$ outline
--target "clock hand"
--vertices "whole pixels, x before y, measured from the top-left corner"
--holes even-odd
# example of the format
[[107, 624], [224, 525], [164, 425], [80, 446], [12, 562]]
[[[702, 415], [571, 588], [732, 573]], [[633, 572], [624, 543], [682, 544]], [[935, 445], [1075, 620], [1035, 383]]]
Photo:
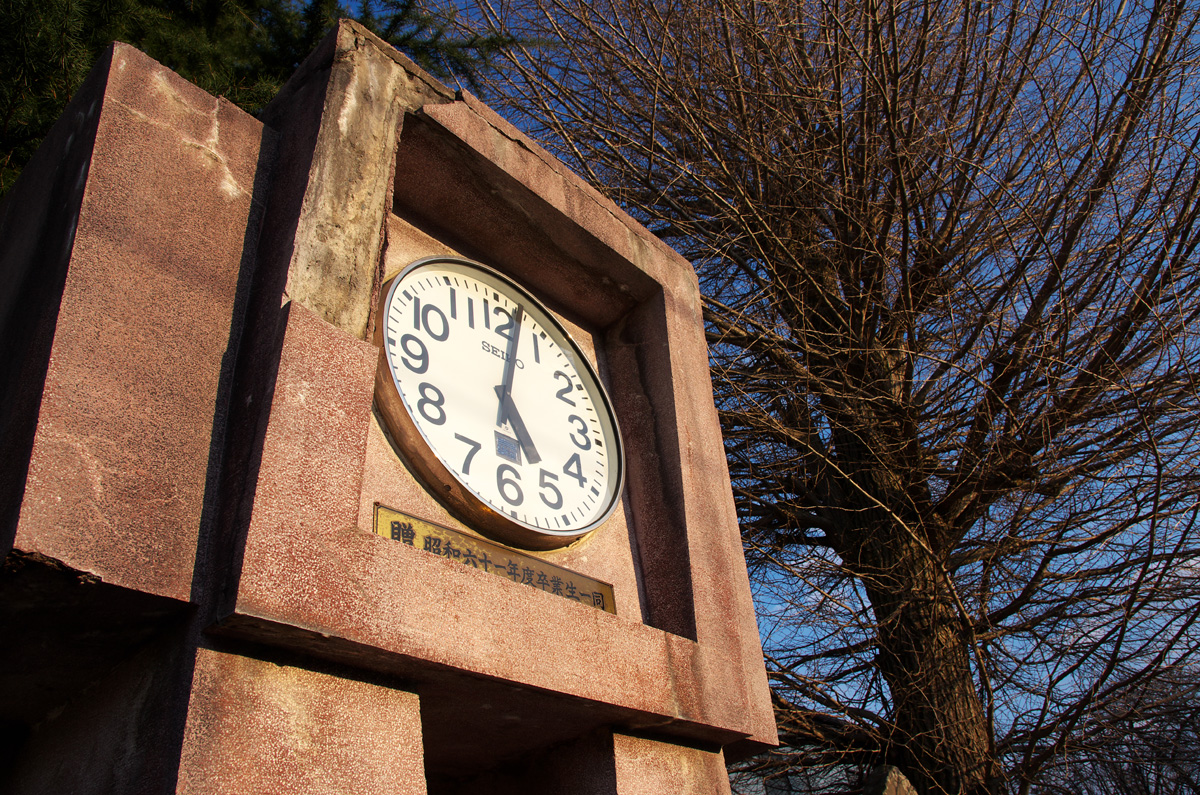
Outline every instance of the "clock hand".
[[513, 331], [506, 348], [505, 357], [505, 366], [501, 384], [495, 387], [498, 399], [497, 425], [503, 425], [506, 421], [511, 425], [528, 463], [538, 463], [541, 459], [512, 398], [512, 385], [515, 375], [518, 348], [524, 309], [518, 304], [513, 313]]
[[495, 389], [500, 401], [500, 414], [502, 419], [506, 419], [511, 425], [527, 461], [532, 464], [540, 463], [541, 458], [510, 394], [504, 393], [504, 385], [497, 385]]
[[513, 314], [513, 330], [505, 350], [505, 363], [501, 385], [497, 386], [497, 393], [500, 398], [496, 425], [504, 425], [506, 414], [505, 398], [510, 395], [515, 372], [517, 359], [516, 354], [520, 336], [523, 308], [518, 304]]

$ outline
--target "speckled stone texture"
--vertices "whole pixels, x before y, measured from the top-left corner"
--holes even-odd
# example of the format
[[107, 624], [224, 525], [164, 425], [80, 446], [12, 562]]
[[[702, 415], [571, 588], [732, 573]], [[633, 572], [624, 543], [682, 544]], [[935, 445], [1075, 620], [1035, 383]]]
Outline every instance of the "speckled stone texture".
[[254, 188], [265, 131], [260, 123], [228, 102], [210, 96], [132, 48], [116, 44], [107, 74], [90, 163], [78, 178], [86, 180], [56, 320], [14, 543], [17, 549], [39, 553], [114, 584], [186, 601], [191, 599], [208, 476], [224, 431], [231, 343], [236, 344], [239, 280], [251, 276], [258, 209], [254, 205]]
[[97, 64], [0, 209], [0, 443], [3, 453], [0, 493], [0, 632], [0, 766], [5, 792], [167, 792], [173, 788], [199, 619], [218, 582], [207, 569], [238, 341], [255, 261], [262, 197], [275, 135], [258, 121], [224, 100], [212, 97], [127, 45], [115, 44]]
[[[347, 200], [358, 218], [376, 217], [385, 252], [378, 264], [350, 250], [336, 268], [325, 267], [325, 245], [289, 249], [283, 299], [292, 301], [272, 403], [262, 405], [267, 430], [245, 540], [241, 579], [219, 631], [246, 640], [271, 632], [273, 641], [295, 651], [412, 677], [425, 703], [427, 737], [454, 734], [469, 757], [430, 750], [427, 764], [436, 774], [470, 773], [604, 724], [661, 731], [744, 754], [773, 744], [775, 732], [708, 371], [698, 286], [690, 265], [486, 107], [466, 94], [456, 99], [353, 25], [346, 25], [332, 50], [328, 77], [314, 67], [302, 80], [327, 80], [312, 160], [296, 164], [310, 173], [300, 228], [342, 228]], [[470, 533], [409, 475], [376, 421], [366, 421], [373, 388], [363, 369], [324, 363], [363, 361], [370, 333], [333, 305], [374, 289], [415, 257], [448, 253], [476, 257], [536, 288], [592, 354], [613, 398], [626, 441], [630, 475], [621, 513], [589, 538], [545, 558], [615, 584], [618, 616], [604, 615], [378, 537], [370, 531], [375, 501]], [[518, 739], [497, 743], [495, 717], [477, 707], [474, 687], [497, 679], [538, 694], [537, 707], [509, 704], [509, 727]], [[393, 184], [380, 186], [376, 169], [363, 166], [362, 139], [396, 152]], [[388, 86], [400, 113], [362, 102], [363, 86]], [[297, 108], [272, 110], [287, 131], [287, 117], [312, 118]], [[346, 503], [357, 493], [357, 516], [348, 517]], [[559, 720], [548, 719], [541, 700], [551, 702]], [[314, 180], [326, 173], [341, 175], [334, 185]], [[304, 390], [319, 402], [297, 399]]]
[[[0, 322], [23, 342], [0, 345], [0, 368], [28, 384], [2, 393], [0, 418], [13, 433], [5, 443], [28, 467], [5, 465], [5, 567], [0, 578], [0, 622], [46, 628], [0, 653], [0, 674], [37, 648], [40, 659], [72, 659], [69, 670], [48, 666], [32, 701], [0, 686], [0, 746], [9, 738], [30, 783], [71, 755], [59, 751], [110, 699], [94, 697], [108, 681], [136, 690], [128, 662], [150, 643], [161, 651], [151, 714], [148, 696], [105, 723], [136, 739], [155, 731], [154, 751], [129, 751], [142, 741], [96, 743], [87, 771], [118, 765], [127, 792], [415, 792], [450, 795], [462, 792], [728, 793], [724, 762], [771, 747], [777, 738], [708, 370], [698, 284], [690, 265], [477, 99], [449, 90], [355, 23], [343, 22], [256, 120], [203, 93], [136, 51], [118, 44], [93, 75], [52, 146], [22, 185], [54, 185], [51, 199], [7, 203], [3, 224], [32, 230], [0, 252], [0, 269], [19, 278], [26, 301], [0, 303]], [[472, 534], [408, 469], [373, 410], [378, 352], [371, 342], [382, 283], [409, 262], [436, 253], [480, 259], [532, 288], [579, 341], [610, 392], [626, 444], [628, 475], [620, 509], [603, 527], [544, 560], [613, 584], [615, 616], [375, 535], [372, 510], [376, 502]], [[99, 778], [81, 772], [82, 792], [105, 790]]]
[[177, 789], [179, 795], [278, 795], [308, 795], [390, 793], [421, 795], [425, 792], [418, 697], [401, 690], [237, 655], [201, 650], [197, 659]]
[[728, 795], [731, 789], [725, 770], [725, 762], [722, 753], [697, 749], [651, 739], [615, 734], [613, 740], [616, 780], [616, 792], [620, 795], [660, 795], [665, 792], [680, 795]]

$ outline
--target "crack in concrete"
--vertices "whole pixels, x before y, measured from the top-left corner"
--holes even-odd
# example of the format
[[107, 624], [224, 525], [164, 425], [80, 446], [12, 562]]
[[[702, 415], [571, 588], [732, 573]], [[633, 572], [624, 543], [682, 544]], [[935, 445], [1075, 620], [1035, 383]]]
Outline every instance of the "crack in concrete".
[[183, 146], [196, 150], [209, 163], [215, 166], [220, 192], [229, 200], [235, 200], [246, 193], [229, 167], [227, 158], [220, 151], [220, 140], [219, 101], [213, 100], [211, 110], [195, 107], [169, 83], [166, 71], [154, 73], [155, 90], [172, 101], [174, 105], [211, 121], [208, 135], [205, 140], [197, 140], [183, 134], [177, 125], [152, 116], [122, 101], [113, 98], [112, 102], [126, 110], [143, 122], [165, 130], [178, 137]]

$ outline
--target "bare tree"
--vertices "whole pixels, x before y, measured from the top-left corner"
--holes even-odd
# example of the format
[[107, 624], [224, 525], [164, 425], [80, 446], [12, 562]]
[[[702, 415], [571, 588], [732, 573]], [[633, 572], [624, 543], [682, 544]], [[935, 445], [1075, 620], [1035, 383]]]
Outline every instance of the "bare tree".
[[1200, 795], [1200, 673], [1193, 667], [1165, 673], [1154, 682], [1123, 699], [1112, 700], [1103, 710], [1090, 715], [1077, 745], [1066, 750], [1051, 766], [1038, 789], [1039, 795]]
[[705, 293], [715, 384], [783, 736], [794, 754], [772, 756], [773, 763], [896, 764], [923, 793], [1029, 792], [1070, 749], [1095, 739], [1092, 717], [1150, 686], [1200, 643], [1200, 539], [1197, 535], [1200, 446], [1200, 262], [1200, 160], [1200, 5], [1173, 0], [485, 0], [480, 13], [516, 40], [540, 42], [514, 53], [509, 79], [488, 98], [694, 262]]

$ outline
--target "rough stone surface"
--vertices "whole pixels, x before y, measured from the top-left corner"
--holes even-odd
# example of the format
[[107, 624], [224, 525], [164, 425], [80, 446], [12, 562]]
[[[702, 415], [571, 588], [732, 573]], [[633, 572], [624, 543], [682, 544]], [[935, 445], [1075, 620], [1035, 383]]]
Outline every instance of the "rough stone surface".
[[[32, 352], [14, 359], [0, 348], [2, 372], [45, 372], [44, 387], [0, 396], [0, 421], [25, 425], [28, 460], [13, 556], [140, 596], [132, 622], [108, 622], [124, 639], [96, 658], [122, 671], [162, 625], [177, 633], [171, 670], [191, 687], [137, 689], [136, 677], [122, 680], [120, 694], [165, 693], [160, 724], [140, 708], [111, 715], [120, 736], [161, 729], [160, 757], [175, 761], [179, 792], [426, 792], [445, 795], [468, 790], [631, 793], [728, 792], [723, 761], [773, 745], [776, 736], [708, 372], [696, 278], [689, 265], [474, 98], [455, 96], [359, 26], [343, 22], [262, 116], [274, 132], [118, 44], [76, 126], [96, 142], [71, 150], [54, 185], [83, 174], [84, 188], [59, 190], [56, 207], [79, 209], [69, 260], [43, 291], [52, 301], [29, 317]], [[629, 476], [622, 511], [590, 537], [545, 558], [615, 585], [619, 615], [598, 611], [375, 535], [370, 517], [375, 501], [449, 525], [457, 522], [415, 482], [374, 418], [373, 314], [384, 277], [413, 258], [452, 251], [481, 260], [531, 286], [580, 341], [610, 390], [627, 445]], [[21, 761], [42, 782], [57, 743], [85, 724], [73, 718], [31, 741]], [[126, 743], [96, 741], [82, 769], [124, 770]], [[27, 724], [50, 712], [54, 695], [24, 709]], [[54, 596], [48, 580], [25, 577], [34, 599]], [[5, 272], [27, 273], [28, 262], [0, 255]], [[50, 224], [23, 252], [46, 252]], [[111, 710], [111, 698], [79, 700]]]
[[421, 727], [418, 697], [404, 691], [304, 669], [201, 648], [197, 657], [177, 790], [178, 795], [236, 794], [241, 795], [305, 795], [397, 793], [401, 795], [422, 795], [426, 792], [421, 752]]
[[889, 765], [885, 765], [877, 768], [869, 775], [864, 783], [863, 795], [917, 795], [916, 790], [897, 767]]
[[583, 259], [593, 261], [601, 250], [612, 253], [601, 257], [601, 262], [622, 270], [613, 274], [618, 280], [623, 276], [632, 282], [626, 286], [632, 293], [647, 276], [656, 282], [675, 288], [674, 278], [696, 283], [695, 274], [687, 261], [630, 217], [614, 203], [567, 168], [559, 161], [468, 92], [463, 92], [461, 100], [451, 105], [430, 105], [424, 112], [446, 130], [572, 222], [583, 234], [554, 230], [564, 239], [568, 253], [580, 253], [585, 240], [590, 236], [598, 245], [589, 246]]
[[730, 787], [723, 755], [719, 752], [707, 751], [667, 742], [618, 734], [613, 739], [616, 780], [616, 792], [620, 795], [729, 795]]
[[[341, 589], [354, 587], [343, 572], [321, 572], [330, 552], [336, 552], [344, 535], [357, 535], [358, 502], [369, 426], [376, 353], [375, 348], [328, 324], [304, 307], [293, 303], [287, 306], [286, 330], [262, 452], [238, 590], [239, 602], [265, 593], [293, 608], [284, 620], [305, 627], [316, 625], [309, 613], [325, 610], [324, 598], [341, 599]], [[348, 614], [334, 623], [345, 621], [347, 630], [355, 624], [354, 617]]]
[[[376, 536], [362, 522], [360, 494], [366, 456], [375, 356], [374, 348], [291, 304], [237, 595], [228, 631], [239, 632], [239, 616], [260, 619], [354, 644], [357, 662], [382, 669], [397, 667], [421, 681], [420, 661], [615, 707], [629, 726], [677, 725], [679, 731], [723, 744], [755, 732], [755, 705], [741, 678], [728, 673], [746, 666], [736, 645], [701, 644], [642, 624], [640, 614], [612, 616]], [[335, 642], [316, 650], [306, 635], [294, 634], [293, 646], [344, 660], [349, 651], [338, 652]], [[254, 627], [240, 633], [249, 638], [262, 630]], [[393, 477], [410, 477], [396, 469]]]
[[444, 87], [428, 78], [405, 59], [396, 59], [394, 50], [357, 25], [345, 22], [337, 34], [333, 59], [335, 64], [351, 64], [352, 68], [334, 68], [330, 74], [316, 146], [320, 153], [337, 153], [337, 157], [323, 156], [312, 160], [288, 273], [286, 292], [289, 299], [303, 305], [333, 325], [366, 340], [383, 238], [381, 220], [386, 216], [398, 126], [404, 109], [433, 101], [448, 101], [452, 97]]
[[26, 165], [16, 186], [11, 189], [0, 211], [0, 282], [5, 286], [0, 292], [0, 553], [7, 553], [12, 544], [22, 498], [58, 311], [85, 188], [111, 60], [111, 50], [101, 58], [32, 159]]
[[[372, 395], [358, 323], [345, 324], [288, 286], [292, 309], [264, 444], [237, 592], [221, 631], [247, 638], [263, 633], [296, 650], [406, 675], [447, 703], [470, 697], [468, 686], [439, 679], [446, 669], [548, 693], [580, 707], [579, 715], [615, 715], [624, 726], [657, 727], [719, 746], [747, 739], [747, 751], [775, 742], [774, 727], [708, 373], [695, 275], [689, 265], [517, 134], [474, 106], [439, 96], [419, 110], [410, 106], [422, 97], [400, 92], [395, 102], [408, 108], [396, 143], [395, 219], [380, 218], [375, 232], [387, 235], [388, 252], [373, 278], [372, 297], [397, 259], [455, 251], [484, 260], [545, 291], [551, 308], [594, 345], [597, 360], [621, 415], [634, 421], [626, 439], [630, 452], [629, 521], [608, 539], [623, 538], [622, 549], [605, 547], [604, 532], [556, 555], [592, 574], [623, 559], [613, 579], [639, 606], [615, 618], [380, 538], [370, 531], [371, 508], [375, 500], [445, 524], [455, 524], [393, 457], [368, 415]], [[390, 62], [366, 51], [377, 43], [358, 35], [332, 62], [329, 91], [343, 98], [380, 77]], [[359, 155], [318, 136], [310, 173], [341, 174], [358, 167]], [[530, 710], [520, 710], [521, 732], [539, 742], [563, 742], [578, 734]], [[361, 306], [363, 292], [323, 271], [321, 292]], [[353, 117], [355, 125], [387, 126], [392, 118], [379, 109]], [[469, 746], [489, 757], [488, 731], [481, 720]], [[326, 96], [323, 135], [337, 102]], [[295, 284], [299, 247], [290, 263], [289, 285]], [[308, 401], [298, 400], [294, 381], [306, 384]]]
[[114, 49], [67, 276], [61, 299], [15, 541], [16, 548], [45, 555], [120, 585], [182, 600], [191, 599], [196, 553], [214, 437], [222, 437], [222, 379], [233, 363], [227, 355], [236, 321], [239, 280], [251, 266], [246, 250], [255, 226], [254, 185], [264, 131], [261, 124], [226, 101], [215, 99], [130, 47], [117, 44]]
[[[536, 283], [548, 305], [568, 309], [581, 322], [602, 330], [618, 320], [629, 310], [661, 289], [653, 279], [579, 225], [578, 221], [528, 187], [527, 182], [539, 183], [535, 175], [511, 174], [478, 153], [439, 121], [462, 103], [449, 106], [437, 106], [443, 113], [434, 119], [431, 108], [406, 116], [396, 161], [395, 210], [398, 215], [447, 242], [467, 256], [486, 262], [525, 282]], [[507, 149], [519, 153], [521, 148], [487, 126], [477, 113], [451, 116], [461, 125], [471, 125], [470, 137], [500, 136]], [[504, 162], [534, 170], [542, 166], [541, 158], [516, 154]]]

